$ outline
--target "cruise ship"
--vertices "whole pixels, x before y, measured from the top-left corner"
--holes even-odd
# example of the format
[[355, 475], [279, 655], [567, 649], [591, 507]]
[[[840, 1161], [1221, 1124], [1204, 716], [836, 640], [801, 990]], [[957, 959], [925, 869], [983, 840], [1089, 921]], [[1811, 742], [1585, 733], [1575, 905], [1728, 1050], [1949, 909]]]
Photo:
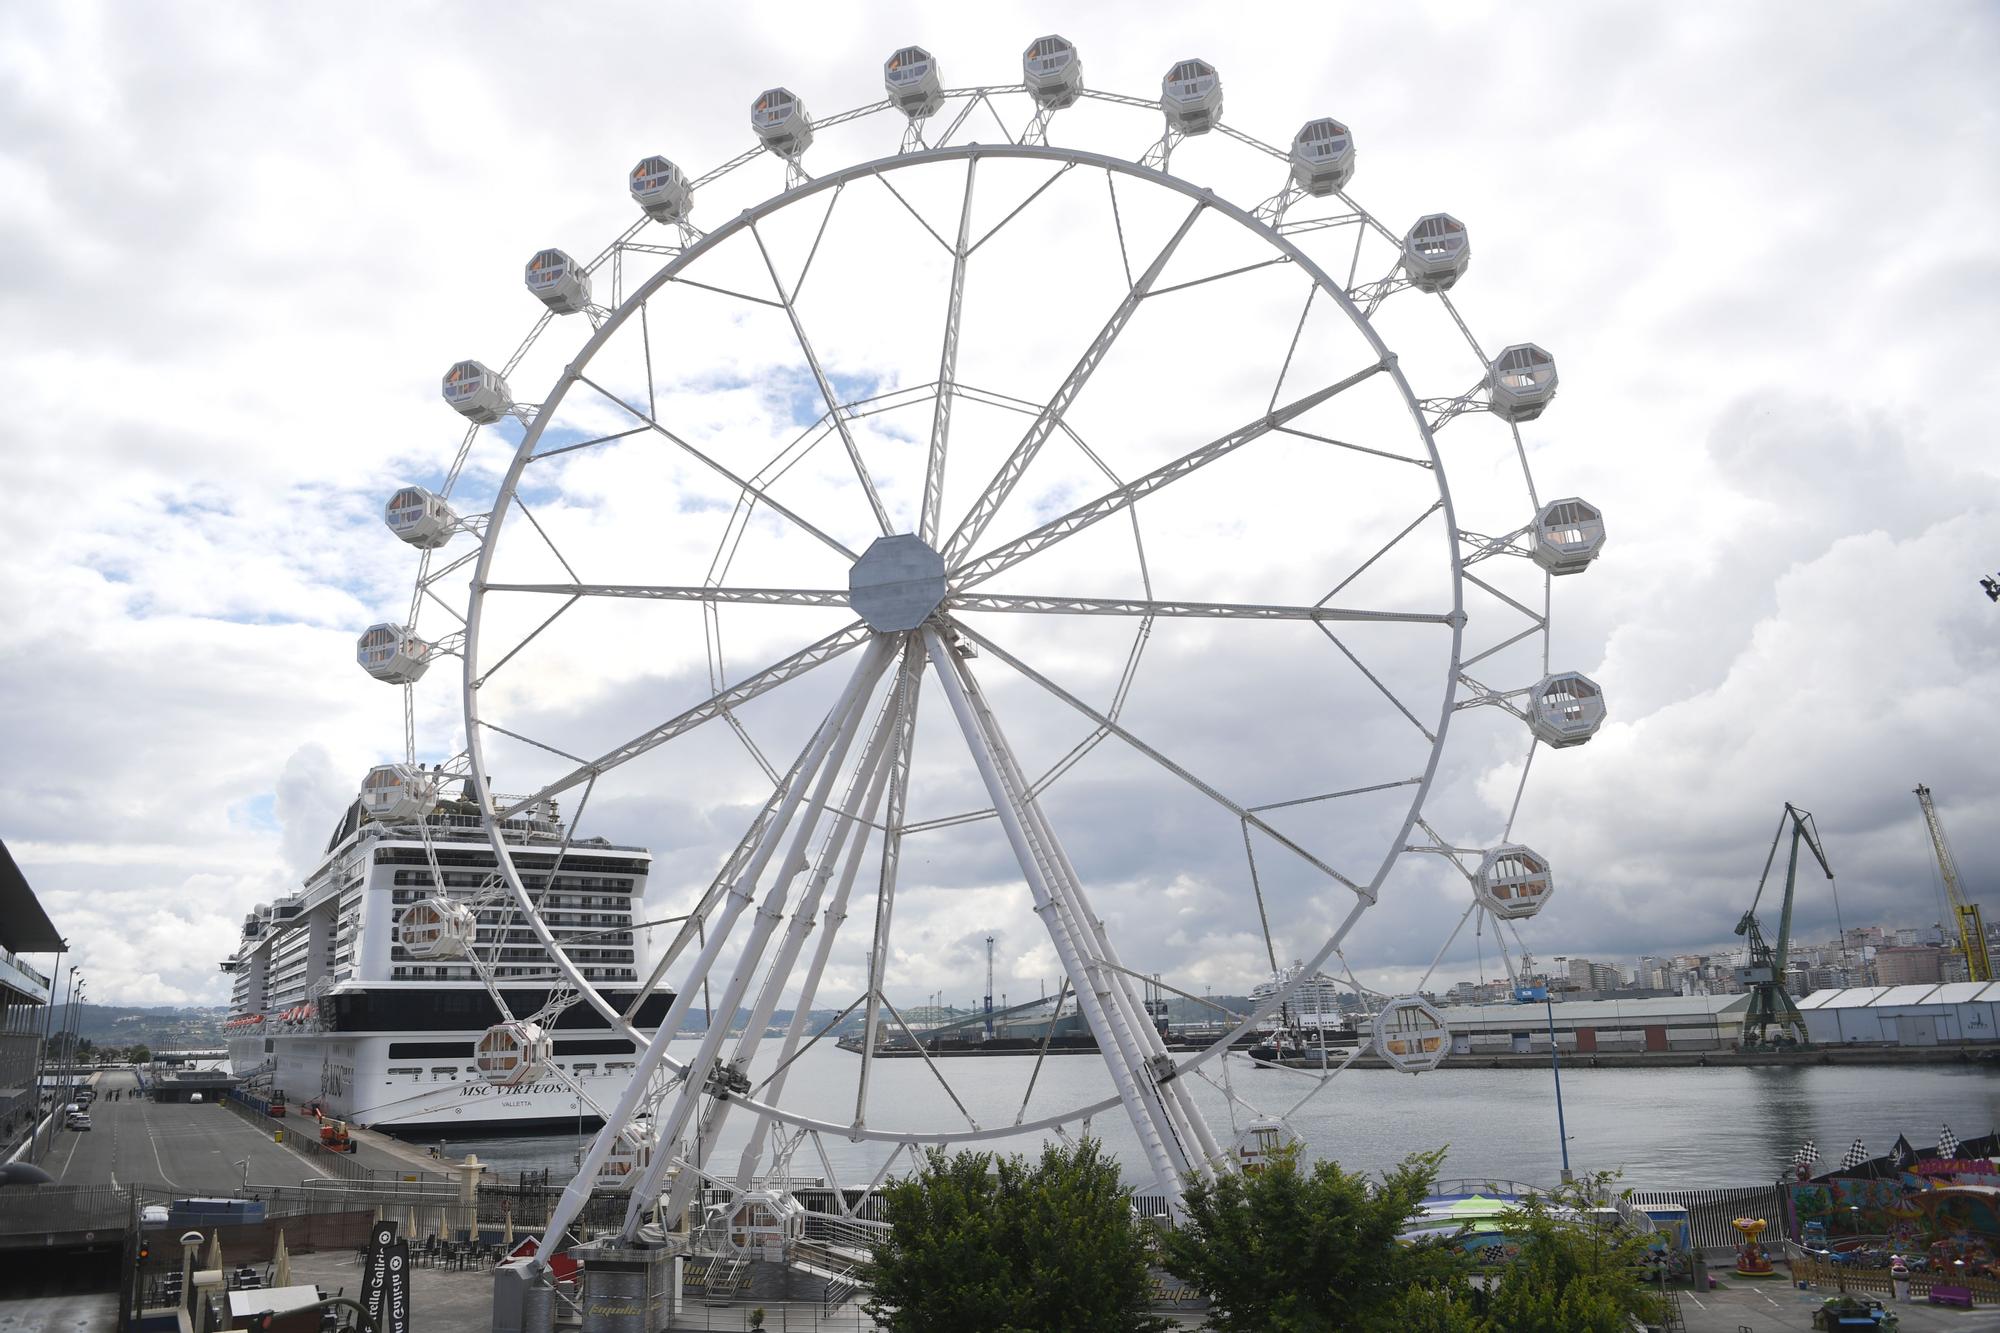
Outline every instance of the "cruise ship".
[[[447, 796], [462, 780], [404, 764], [373, 769], [332, 834], [324, 858], [297, 893], [258, 907], [246, 917], [238, 949], [220, 966], [234, 977], [228, 1041], [232, 1071], [294, 1104], [317, 1104], [327, 1115], [395, 1135], [418, 1139], [596, 1128], [600, 1121], [551, 1066], [559, 1067], [599, 1106], [610, 1106], [630, 1080], [638, 1052], [585, 1002], [569, 1004], [545, 1031], [502, 1015], [466, 955], [470, 947], [487, 963], [516, 1020], [542, 1009], [558, 979], [549, 956], [504, 895], [482, 892], [499, 881], [484, 815], [467, 790]], [[630, 1008], [646, 964], [634, 925], [651, 864], [648, 851], [592, 838], [569, 841], [553, 800], [505, 822], [503, 835], [550, 931], [591, 984], [622, 1012]], [[634, 1017], [641, 1032], [656, 1030], [673, 997], [657, 990]], [[435, 883], [425, 844], [425, 825], [444, 884]]]

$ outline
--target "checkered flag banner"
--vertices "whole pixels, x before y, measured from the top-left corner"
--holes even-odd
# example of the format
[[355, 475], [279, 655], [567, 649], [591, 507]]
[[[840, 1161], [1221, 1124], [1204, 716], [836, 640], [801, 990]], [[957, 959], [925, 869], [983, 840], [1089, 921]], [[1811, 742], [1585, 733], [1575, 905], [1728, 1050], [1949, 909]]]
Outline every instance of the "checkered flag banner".
[[1795, 1152], [1793, 1161], [1795, 1166], [1811, 1166], [1819, 1161], [1819, 1155], [1814, 1141], [1807, 1139]]
[[1948, 1125], [1941, 1124], [1938, 1146], [1939, 1156], [1946, 1159], [1953, 1159], [1957, 1157], [1959, 1152], [1959, 1139], [1950, 1129]]
[[1843, 1169], [1853, 1169], [1864, 1164], [1869, 1160], [1869, 1156], [1862, 1140], [1857, 1138], [1842, 1160], [1841, 1165]]

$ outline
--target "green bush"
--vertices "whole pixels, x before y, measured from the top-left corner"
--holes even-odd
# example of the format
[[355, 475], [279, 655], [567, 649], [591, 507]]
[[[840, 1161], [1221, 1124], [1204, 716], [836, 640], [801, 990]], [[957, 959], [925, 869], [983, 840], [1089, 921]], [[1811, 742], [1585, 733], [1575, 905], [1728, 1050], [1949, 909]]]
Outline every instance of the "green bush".
[[971, 1151], [952, 1156], [934, 1148], [918, 1173], [883, 1190], [889, 1235], [875, 1250], [868, 1314], [894, 1333], [1152, 1333], [1170, 1325], [1150, 1313], [1145, 1237], [1133, 1217], [1129, 1191], [1097, 1142], [1086, 1139], [1072, 1148], [1048, 1147], [1038, 1162]]

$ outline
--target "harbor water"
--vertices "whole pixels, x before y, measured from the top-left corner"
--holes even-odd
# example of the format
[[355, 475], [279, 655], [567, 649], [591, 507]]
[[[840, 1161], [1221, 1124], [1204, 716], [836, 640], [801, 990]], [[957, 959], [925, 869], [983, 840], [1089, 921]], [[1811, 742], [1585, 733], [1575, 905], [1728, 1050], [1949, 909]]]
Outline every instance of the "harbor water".
[[[1643, 1188], [1701, 1188], [1764, 1183], [1778, 1178], [1803, 1140], [1818, 1144], [1822, 1170], [1836, 1163], [1856, 1138], [1880, 1154], [1902, 1133], [1918, 1146], [1935, 1144], [1941, 1123], [1968, 1139], [2000, 1127], [2000, 1066], [1968, 1065], [1617, 1069], [1564, 1066], [1562, 1088], [1572, 1170], [1620, 1170], [1627, 1184]], [[1381, 1171], [1412, 1151], [1446, 1148], [1443, 1176], [1554, 1182], [1561, 1167], [1551, 1070], [1447, 1066], [1419, 1076], [1356, 1068], [1340, 1074], [1288, 1118], [1310, 1152], [1356, 1170]], [[942, 1073], [981, 1128], [996, 1128], [1016, 1122], [1033, 1057], [975, 1057], [926, 1062], [913, 1058], [877, 1060], [870, 1075], [870, 1125], [916, 1133], [967, 1123], [937, 1080]], [[823, 1042], [792, 1064], [784, 1105], [836, 1124], [853, 1121], [860, 1057]], [[1113, 1096], [1109, 1075], [1096, 1055], [1066, 1055], [1045, 1060], [1027, 1110], [1029, 1120]], [[506, 1171], [547, 1168], [558, 1179], [569, 1175], [586, 1135], [474, 1139], [455, 1145]], [[1232, 1056], [1228, 1084], [1236, 1096], [1264, 1112], [1284, 1112], [1313, 1088], [1317, 1076], [1251, 1066]], [[824, 1151], [840, 1184], [865, 1185], [896, 1145], [823, 1136]], [[1146, 1185], [1144, 1161], [1121, 1109], [1114, 1104], [1091, 1125], [1140, 1188]], [[753, 1118], [734, 1110], [710, 1156], [712, 1171], [731, 1175]], [[1231, 1139], [1230, 1102], [1218, 1088], [1196, 1079], [1190, 1085], [1220, 1141]], [[791, 1175], [822, 1178], [827, 1171], [810, 1141], [796, 1151]], [[774, 1061], [767, 1054], [752, 1064], [753, 1085], [767, 1074]], [[1037, 1140], [1016, 1139], [999, 1146], [1006, 1152], [1028, 1150]], [[692, 1056], [695, 1042], [675, 1042], [676, 1054]]]

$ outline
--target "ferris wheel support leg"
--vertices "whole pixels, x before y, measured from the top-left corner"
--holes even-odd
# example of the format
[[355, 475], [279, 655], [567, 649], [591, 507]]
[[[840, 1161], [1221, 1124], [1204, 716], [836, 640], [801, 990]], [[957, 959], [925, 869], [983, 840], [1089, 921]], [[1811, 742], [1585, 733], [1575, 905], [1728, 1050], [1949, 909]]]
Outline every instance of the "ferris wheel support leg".
[[[782, 919], [792, 881], [808, 866], [805, 852], [866, 711], [866, 699], [894, 653], [893, 641], [878, 635], [836, 709], [838, 720], [829, 739], [832, 743], [815, 765], [812, 795], [794, 821], [789, 845], [777, 866], [717, 1009], [724, 1015], [735, 1015]], [[729, 1022], [717, 1023], [713, 1013], [670, 1111], [657, 1121], [654, 1158], [634, 1187], [621, 1234], [629, 1239], [645, 1218], [674, 1155], [667, 1148], [679, 1139], [707, 1091], [708, 1080], [728, 1031]], [[689, 1202], [698, 1183], [698, 1171], [682, 1170], [676, 1177], [664, 1215], [676, 1220]], [[783, 827], [774, 820], [773, 833]], [[731, 905], [740, 911], [742, 899]]]
[[1088, 967], [1050, 888], [1050, 879], [1036, 839], [1022, 818], [1022, 803], [1006, 779], [996, 755], [1006, 744], [995, 728], [984, 725], [968, 693], [964, 670], [935, 629], [923, 629], [927, 651], [1001, 822], [1050, 937], [1103, 1052], [1107, 1067], [1172, 1213], [1180, 1211], [1183, 1189], [1182, 1163], [1177, 1163], [1168, 1142], [1172, 1129], [1156, 1088], [1140, 1085], [1142, 1060], [1115, 1008], [1103, 1004], [1101, 970]]
[[[1037, 800], [1030, 798], [1024, 807], [1060, 872], [1053, 885], [1076, 937], [1095, 943], [1096, 955], [1116, 969], [1104, 975], [1109, 1002], [1121, 1010], [1124, 1023], [1158, 1093], [1181, 1151], [1179, 1155], [1196, 1174], [1210, 1179], [1221, 1153], [1185, 1086], [1176, 1078], [1160, 1078], [1162, 1062], [1171, 1065], [1170, 1057], [1101, 921], [1090, 905], [1083, 883]], [[1030, 790], [1024, 775], [1014, 766], [1011, 753], [1001, 754], [1019, 790]]]
[[[726, 897], [723, 913], [691, 968], [690, 983], [682, 987], [636, 1064], [628, 1084], [579, 1164], [578, 1171], [557, 1202], [533, 1262], [542, 1271], [590, 1196], [598, 1172], [649, 1090], [652, 1079], [700, 990], [695, 980], [706, 974], [725, 944], [736, 920], [751, 900], [757, 879], [812, 779], [887, 660], [880, 644], [872, 644], [835, 706], [813, 736], [780, 805], [741, 876]], [[656, 1170], [665, 1164], [667, 1136], [656, 1136], [653, 1161], [644, 1180], [648, 1196], [658, 1187]], [[705, 1071], [705, 1065], [690, 1066], [687, 1082], [692, 1083]]]
[[[764, 1099], [775, 1104], [781, 1096], [791, 1062], [811, 1025], [811, 1006], [835, 942], [868, 841], [866, 835], [853, 836], [857, 825], [874, 825], [898, 753], [905, 743], [904, 719], [914, 712], [921, 659], [908, 646], [884, 715], [856, 774], [857, 785], [866, 774], [867, 791], [858, 814], [851, 807], [842, 811], [840, 824], [823, 849], [808, 901], [802, 900], [793, 923], [799, 942], [787, 941], [788, 956], [773, 968], [745, 1036], [761, 1033], [804, 938], [812, 928], [811, 915], [845, 845], [845, 855], [834, 896], [824, 911], [820, 934], [778, 1056], [778, 1071], [771, 1080]], [[770, 1133], [771, 1121], [760, 1116], [740, 1159], [737, 1177], [738, 1189], [748, 1189]], [[750, 1052], [739, 1051], [738, 1062], [746, 1068]]]

